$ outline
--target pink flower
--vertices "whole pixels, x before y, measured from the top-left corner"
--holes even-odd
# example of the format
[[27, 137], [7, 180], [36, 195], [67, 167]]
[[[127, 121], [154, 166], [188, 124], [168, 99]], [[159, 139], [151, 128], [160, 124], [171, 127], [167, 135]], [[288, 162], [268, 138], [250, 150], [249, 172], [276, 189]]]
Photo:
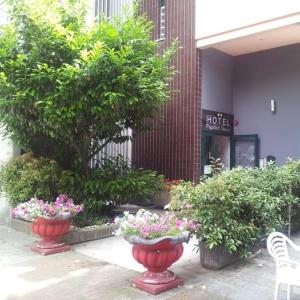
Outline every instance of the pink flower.
[[143, 225], [141, 231], [143, 239], [144, 238], [145, 238], [149, 235], [150, 229], [148, 225]]
[[40, 199], [35, 199], [33, 198], [28, 201], [24, 203], [20, 204], [14, 209], [12, 211], [13, 216], [17, 217], [21, 217], [29, 220], [33, 220], [37, 217], [54, 218], [64, 216], [67, 214], [71, 216], [75, 215], [83, 210], [83, 205], [75, 205], [72, 199], [67, 196], [66, 194], [62, 194], [57, 197], [55, 202], [48, 203]]
[[159, 224], [152, 224], [151, 227], [151, 231], [160, 231], [161, 229], [161, 225]]
[[186, 231], [191, 231], [197, 228], [193, 222], [186, 219], [181, 220], [177, 220], [175, 214], [170, 214], [158, 215], [142, 209], [138, 211], [136, 215], [131, 214], [128, 212], [124, 212], [124, 216], [115, 219], [115, 222], [119, 224], [120, 226], [118, 231], [118, 235], [122, 235], [126, 237], [134, 235], [139, 236], [143, 238], [150, 239], [168, 235], [176, 235]]
[[189, 228], [194, 231], [198, 229], [199, 228], [199, 224], [195, 224], [194, 222], [190, 222], [189, 224]]
[[185, 224], [186, 223], [182, 220], [178, 220], [180, 219], [176, 220], [176, 227], [179, 228], [183, 227]]

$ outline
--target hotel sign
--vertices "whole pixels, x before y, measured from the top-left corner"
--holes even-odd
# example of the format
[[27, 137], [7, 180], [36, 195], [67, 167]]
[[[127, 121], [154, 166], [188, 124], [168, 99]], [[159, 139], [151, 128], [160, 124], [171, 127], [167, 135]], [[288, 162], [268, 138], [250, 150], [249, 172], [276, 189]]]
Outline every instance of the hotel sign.
[[229, 134], [233, 134], [233, 129], [234, 117], [233, 115], [219, 112], [202, 109], [202, 130], [212, 132]]

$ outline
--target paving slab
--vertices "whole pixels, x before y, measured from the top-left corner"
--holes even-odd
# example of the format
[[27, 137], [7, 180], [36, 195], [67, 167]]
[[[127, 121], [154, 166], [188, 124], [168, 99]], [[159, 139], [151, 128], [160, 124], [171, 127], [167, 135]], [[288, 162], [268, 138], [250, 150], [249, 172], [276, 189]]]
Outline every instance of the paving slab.
[[[30, 246], [36, 237], [15, 231], [1, 224], [0, 229], [0, 300], [38, 300], [42, 299], [49, 300], [91, 300], [95, 299], [108, 300], [200, 300], [264, 300], [273, 299], [275, 279], [275, 265], [271, 257], [263, 250], [250, 259], [243, 260], [222, 270], [216, 271], [210, 271], [200, 267], [199, 255], [193, 251], [195, 241], [191, 241], [185, 248], [182, 259], [173, 265], [172, 270], [185, 279], [185, 285], [159, 295], [153, 296], [130, 286], [130, 279], [136, 276], [139, 271], [144, 271], [143, 267], [136, 263], [131, 256], [131, 245], [122, 239], [117, 237], [100, 240], [72, 246], [72, 251], [44, 257], [30, 251]], [[300, 289], [294, 289], [293, 299], [300, 299]], [[300, 245], [300, 233], [292, 238]], [[286, 299], [285, 291], [281, 290], [279, 299]]]
[[[73, 246], [74, 251], [92, 257], [96, 259], [103, 260], [110, 263], [139, 272], [146, 270], [142, 265], [136, 262], [131, 254], [132, 250], [132, 245], [125, 240], [121, 237], [111, 237], [109, 238], [103, 239], [85, 243], [78, 244]], [[184, 273], [184, 269], [185, 270], [190, 273], [191, 269], [196, 271], [199, 267], [200, 258], [199, 254], [194, 251], [196, 240], [192, 239], [188, 244], [184, 243], [184, 251], [182, 256], [172, 269], [174, 272], [178, 272], [180, 270]]]

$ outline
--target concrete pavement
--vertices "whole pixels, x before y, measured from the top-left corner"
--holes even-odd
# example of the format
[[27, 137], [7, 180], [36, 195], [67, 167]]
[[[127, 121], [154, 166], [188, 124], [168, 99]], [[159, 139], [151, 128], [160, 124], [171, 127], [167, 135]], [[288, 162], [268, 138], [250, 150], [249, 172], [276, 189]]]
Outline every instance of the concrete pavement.
[[[30, 251], [30, 245], [35, 238], [31, 236], [15, 231], [1, 224], [0, 229], [0, 300], [36, 300], [40, 299], [49, 300], [91, 300], [95, 299], [112, 300], [133, 300], [137, 299], [178, 300], [220, 300], [224, 299], [237, 300], [263, 300], [273, 299], [275, 273], [275, 266], [273, 261], [264, 250], [255, 256], [219, 271], [211, 271], [201, 268], [198, 254], [192, 251], [195, 241], [191, 241], [185, 248], [184, 256], [171, 269], [181, 276], [185, 278], [185, 285], [181, 287], [156, 296], [151, 295], [130, 286], [130, 279], [144, 269], [131, 258], [131, 246], [121, 238], [114, 237], [73, 246], [73, 251], [44, 257]], [[294, 289], [294, 299], [300, 299], [300, 290]], [[294, 237], [295, 242], [300, 244], [300, 233]], [[280, 295], [280, 299], [285, 299], [284, 289]]]

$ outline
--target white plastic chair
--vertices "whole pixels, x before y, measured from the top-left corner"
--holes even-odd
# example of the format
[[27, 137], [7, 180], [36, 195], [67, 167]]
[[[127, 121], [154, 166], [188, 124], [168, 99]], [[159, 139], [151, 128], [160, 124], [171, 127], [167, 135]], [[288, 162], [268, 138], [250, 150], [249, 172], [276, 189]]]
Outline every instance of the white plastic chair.
[[292, 286], [300, 286], [300, 262], [290, 259], [288, 250], [287, 246], [289, 246], [300, 253], [300, 247], [294, 243], [287, 237], [283, 234], [279, 232], [274, 232], [269, 235], [267, 242], [267, 247], [270, 254], [275, 260], [276, 264], [276, 275], [275, 300], [277, 300], [280, 286], [282, 284], [287, 284], [287, 299], [290, 300], [291, 295], [292, 291]]

